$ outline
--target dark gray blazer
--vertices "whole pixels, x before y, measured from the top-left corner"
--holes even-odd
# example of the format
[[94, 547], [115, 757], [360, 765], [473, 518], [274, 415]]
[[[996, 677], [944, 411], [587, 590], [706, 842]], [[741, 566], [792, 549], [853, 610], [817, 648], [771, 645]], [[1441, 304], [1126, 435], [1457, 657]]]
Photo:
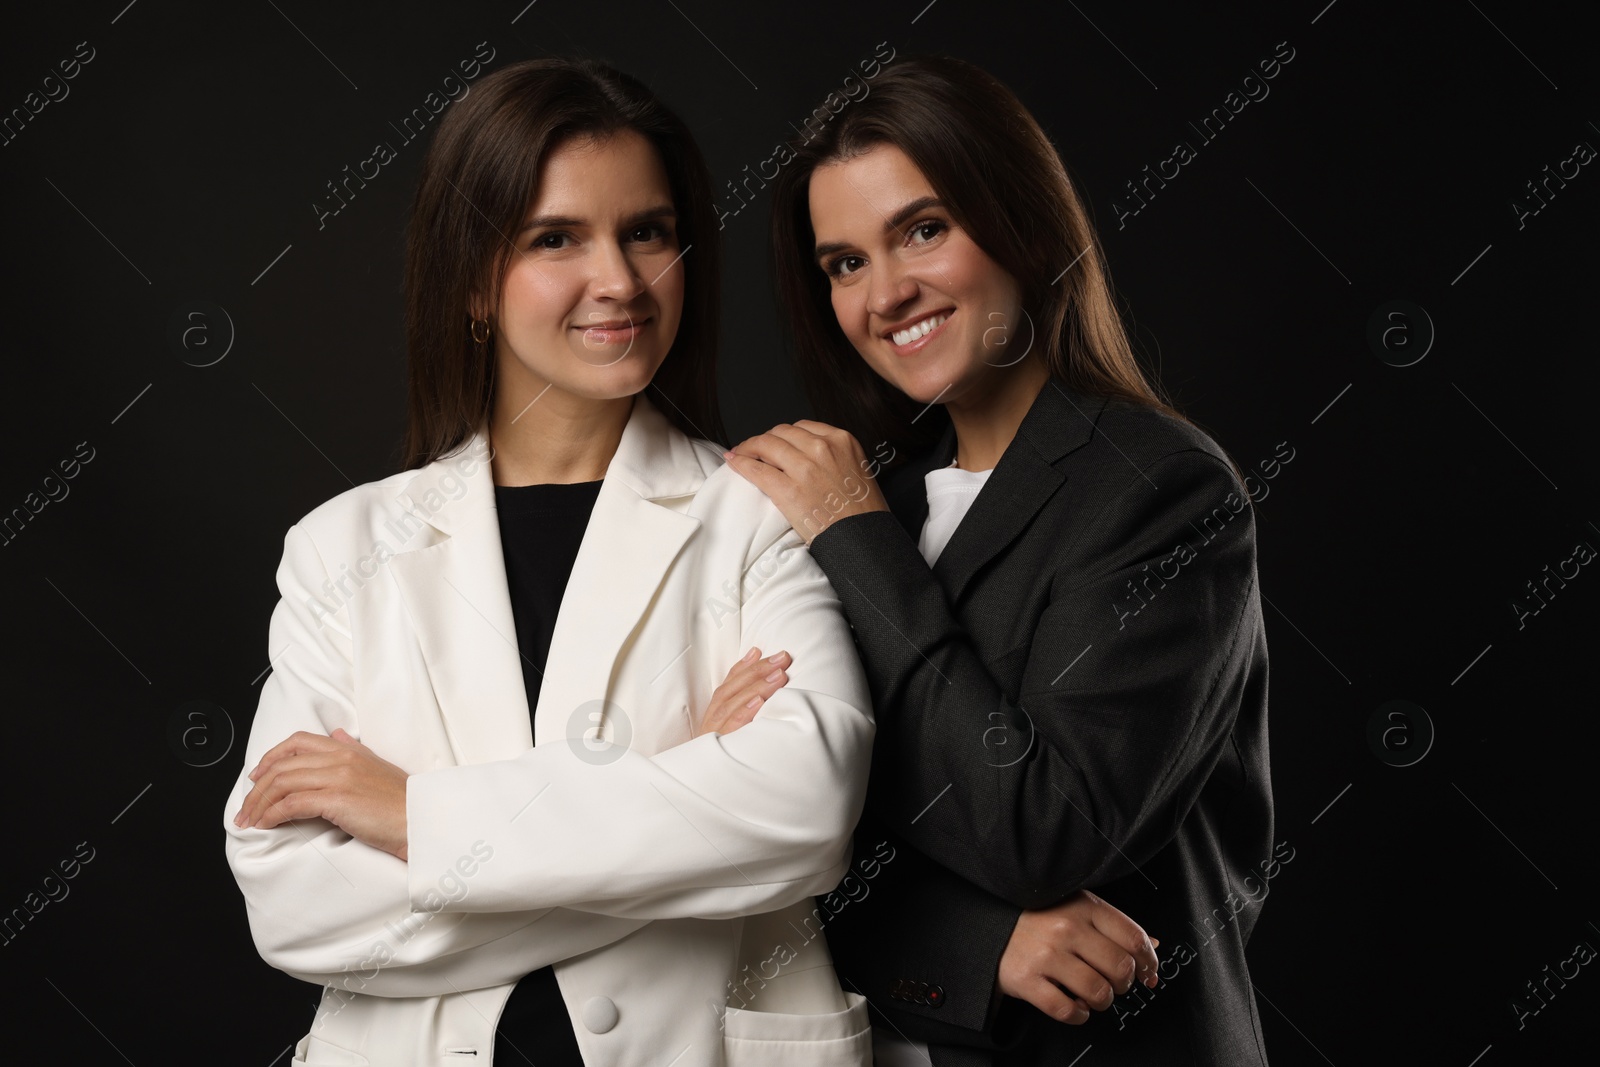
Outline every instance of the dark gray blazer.
[[[842, 981], [872, 1002], [875, 1022], [931, 1043], [934, 1067], [1067, 1064], [1091, 1044], [1094, 1064], [1264, 1065], [1267, 1061], [1244, 952], [1269, 882], [1287, 856], [1274, 854], [1267, 729], [1267, 652], [1257, 585], [1254, 510], [1224, 452], [1200, 429], [1138, 405], [1088, 396], [1052, 379], [1045, 386], [931, 572], [915, 545], [927, 512], [923, 474], [954, 457], [954, 435], [880, 479], [892, 510], [839, 519], [814, 539], [810, 549], [843, 601], [872, 688], [877, 728], [867, 808], [857, 832], [855, 878], [826, 899], [827, 935]], [[1160, 939], [1161, 986], [1136, 986], [1082, 1026], [1067, 1026], [997, 991], [997, 965], [1021, 910], [1050, 906], [1083, 887], [1094, 890]]]

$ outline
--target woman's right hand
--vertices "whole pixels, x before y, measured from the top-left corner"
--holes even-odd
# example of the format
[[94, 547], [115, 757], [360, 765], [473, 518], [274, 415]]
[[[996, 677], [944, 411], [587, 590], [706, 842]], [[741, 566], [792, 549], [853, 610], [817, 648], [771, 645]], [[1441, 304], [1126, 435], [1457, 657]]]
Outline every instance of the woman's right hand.
[[717, 687], [695, 736], [711, 733], [720, 734], [730, 733], [751, 721], [765, 701], [789, 680], [785, 670], [790, 662], [789, 653], [781, 651], [772, 657], [760, 658], [760, 649], [752, 647], [741, 660], [732, 667], [723, 683]]
[[1055, 1020], [1076, 1025], [1087, 1021], [1090, 1009], [1104, 1011], [1112, 1004], [1113, 994], [1126, 993], [1137, 975], [1148, 987], [1156, 985], [1158, 963], [1153, 942], [1136, 922], [1113, 906], [1084, 889], [1052, 908], [1022, 912], [1000, 961], [998, 979], [1002, 993], [1029, 1002]]

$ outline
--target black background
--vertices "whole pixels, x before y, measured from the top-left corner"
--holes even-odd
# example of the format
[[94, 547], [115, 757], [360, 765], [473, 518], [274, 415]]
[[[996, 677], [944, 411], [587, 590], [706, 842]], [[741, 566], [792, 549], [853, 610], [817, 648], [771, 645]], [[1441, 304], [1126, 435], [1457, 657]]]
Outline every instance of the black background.
[[[423, 5], [109, 2], [6, 15], [0, 52], [0, 113], [9, 114], [87, 40], [95, 58], [0, 151], [6, 247], [3, 516], [24, 505], [83, 441], [94, 459], [0, 549], [7, 733], [0, 916], [20, 907], [83, 841], [95, 858], [0, 949], [8, 989], [5, 1062], [33, 1053], [66, 1063], [286, 1063], [319, 992], [268, 968], [255, 953], [223, 851], [222, 812], [257, 699], [284, 530], [321, 500], [389, 473], [403, 421], [401, 240], [425, 142], [415, 141], [319, 230], [313, 202], [431, 91], [485, 40], [499, 65], [530, 56], [579, 53], [607, 59], [652, 85], [697, 133], [719, 186], [759, 162], [882, 41], [901, 52], [945, 50], [980, 63], [1014, 87], [1050, 133], [1094, 213], [1137, 348], [1183, 409], [1247, 467], [1292, 447], [1258, 508], [1260, 565], [1272, 659], [1271, 735], [1278, 832], [1295, 854], [1274, 880], [1249, 952], [1273, 1063], [1529, 1064], [1591, 1045], [1600, 976], [1590, 964], [1519, 1024], [1511, 1001], [1583, 942], [1598, 947], [1593, 667], [1600, 565], [1587, 565], [1519, 628], [1513, 600], [1582, 542], [1600, 548], [1592, 438], [1597, 162], [1518, 222], [1524, 184], [1600, 138], [1592, 37], [1571, 7], [1486, 1], [1405, 6], [1357, 0], [1201, 5], [910, 3], [713, 4], [704, 0]], [[726, 222], [722, 402], [732, 442], [808, 414], [773, 323], [763, 198]], [[1293, 58], [1210, 144], [1190, 129], [1282, 43]], [[1119, 228], [1125, 186], [1182, 139], [1198, 155]], [[1429, 719], [1394, 720], [1389, 766], [1367, 739], [1374, 712], [1391, 699], [1419, 704]], [[1397, 299], [1426, 311], [1397, 321], [1386, 363], [1366, 339], [1375, 311]], [[187, 349], [170, 341], [171, 324], [200, 301], [215, 307]]]

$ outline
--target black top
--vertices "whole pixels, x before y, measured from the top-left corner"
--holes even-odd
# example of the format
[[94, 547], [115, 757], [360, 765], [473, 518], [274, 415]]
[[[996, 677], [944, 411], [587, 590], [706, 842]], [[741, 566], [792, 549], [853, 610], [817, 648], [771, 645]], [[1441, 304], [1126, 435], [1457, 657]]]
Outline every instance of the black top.
[[[495, 487], [497, 516], [530, 716], [536, 707], [561, 600], [602, 481]], [[497, 1022], [494, 1065], [536, 1064], [540, 1067], [584, 1067], [580, 1051], [551, 965], [526, 974], [514, 988]]]

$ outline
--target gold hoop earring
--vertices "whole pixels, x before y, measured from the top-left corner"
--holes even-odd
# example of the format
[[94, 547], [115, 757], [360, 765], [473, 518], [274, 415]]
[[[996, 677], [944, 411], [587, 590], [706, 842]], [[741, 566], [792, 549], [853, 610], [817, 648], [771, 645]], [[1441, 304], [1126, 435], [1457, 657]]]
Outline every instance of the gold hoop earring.
[[[480, 345], [488, 342], [490, 334], [490, 328], [487, 320], [481, 320], [473, 319], [470, 329], [471, 335], [474, 341]], [[482, 336], [479, 336], [480, 328], [481, 327]]]

